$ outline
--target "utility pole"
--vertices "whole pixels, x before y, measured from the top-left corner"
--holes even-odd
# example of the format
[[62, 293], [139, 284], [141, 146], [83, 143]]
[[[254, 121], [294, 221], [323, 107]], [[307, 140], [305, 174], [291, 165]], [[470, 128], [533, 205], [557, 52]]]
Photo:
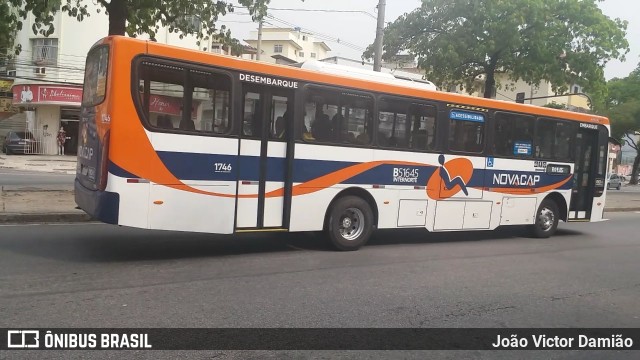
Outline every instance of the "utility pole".
[[257, 49], [256, 60], [260, 60], [261, 50], [262, 34], [263, 22], [262, 17], [259, 22], [258, 36], [257, 45]]
[[381, 72], [382, 62], [383, 36], [384, 32], [384, 26], [385, 12], [386, 0], [379, 0], [378, 9], [378, 13], [376, 35], [375, 43], [374, 64], [374, 71]]

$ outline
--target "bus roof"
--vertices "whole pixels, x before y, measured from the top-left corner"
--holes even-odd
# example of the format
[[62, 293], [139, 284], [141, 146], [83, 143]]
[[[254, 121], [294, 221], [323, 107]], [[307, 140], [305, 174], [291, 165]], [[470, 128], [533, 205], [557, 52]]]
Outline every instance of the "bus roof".
[[[135, 39], [122, 36], [110, 36], [104, 39], [104, 43], [113, 42], [119, 46], [129, 44], [145, 44], [148, 54], [183, 60], [202, 64], [218, 66], [239, 71], [252, 72], [321, 84], [339, 86], [365, 91], [372, 91], [394, 95], [405, 96], [449, 103], [458, 107], [463, 106], [470, 110], [477, 109], [482, 110], [491, 109], [525, 113], [540, 116], [546, 116], [605, 125], [610, 125], [609, 119], [601, 116], [524, 104], [515, 103], [499, 100], [482, 98], [461, 94], [443, 92], [423, 87], [409, 86], [410, 82], [405, 80], [385, 81], [370, 79], [363, 76], [350, 76], [302, 68], [243, 59], [231, 56], [221, 55], [143, 40]], [[349, 71], [355, 75], [357, 71]]]

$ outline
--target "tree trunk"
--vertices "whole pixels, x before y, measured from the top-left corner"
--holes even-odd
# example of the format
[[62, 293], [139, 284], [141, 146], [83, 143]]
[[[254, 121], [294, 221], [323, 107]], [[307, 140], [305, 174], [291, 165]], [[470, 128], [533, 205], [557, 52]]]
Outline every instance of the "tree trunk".
[[126, 23], [128, 16], [128, 7], [127, 0], [111, 0], [108, 8], [107, 9], [109, 13], [109, 31], [108, 35], [125, 35], [126, 31]]
[[486, 98], [492, 98], [494, 88], [496, 83], [495, 78], [495, 74], [493, 69], [488, 69], [486, 73], [486, 77], [484, 93], [483, 97]]
[[640, 150], [638, 150], [633, 164], [631, 178], [629, 184], [633, 185], [637, 185], [638, 183], [638, 172], [640, 165]]

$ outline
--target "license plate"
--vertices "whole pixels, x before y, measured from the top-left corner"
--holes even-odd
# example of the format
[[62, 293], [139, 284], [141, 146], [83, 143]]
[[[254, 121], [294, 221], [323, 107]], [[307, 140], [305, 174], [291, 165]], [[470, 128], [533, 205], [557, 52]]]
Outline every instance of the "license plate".
[[20, 145], [24, 145], [27, 143], [25, 141], [21, 141], [17, 143]]

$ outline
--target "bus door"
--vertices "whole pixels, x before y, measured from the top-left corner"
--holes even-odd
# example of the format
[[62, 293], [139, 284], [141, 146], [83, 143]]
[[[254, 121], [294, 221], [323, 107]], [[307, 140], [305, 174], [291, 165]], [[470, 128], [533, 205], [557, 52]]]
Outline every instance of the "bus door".
[[574, 175], [569, 220], [585, 220], [590, 219], [594, 195], [594, 191], [596, 186], [598, 138], [599, 134], [597, 130], [579, 128], [576, 135], [575, 158]]
[[291, 182], [287, 181], [293, 152], [288, 150], [293, 127], [293, 90], [249, 84], [243, 84], [242, 125], [238, 179], [238, 196], [236, 212], [236, 228], [241, 230], [262, 229], [281, 229], [287, 227], [290, 209]]

